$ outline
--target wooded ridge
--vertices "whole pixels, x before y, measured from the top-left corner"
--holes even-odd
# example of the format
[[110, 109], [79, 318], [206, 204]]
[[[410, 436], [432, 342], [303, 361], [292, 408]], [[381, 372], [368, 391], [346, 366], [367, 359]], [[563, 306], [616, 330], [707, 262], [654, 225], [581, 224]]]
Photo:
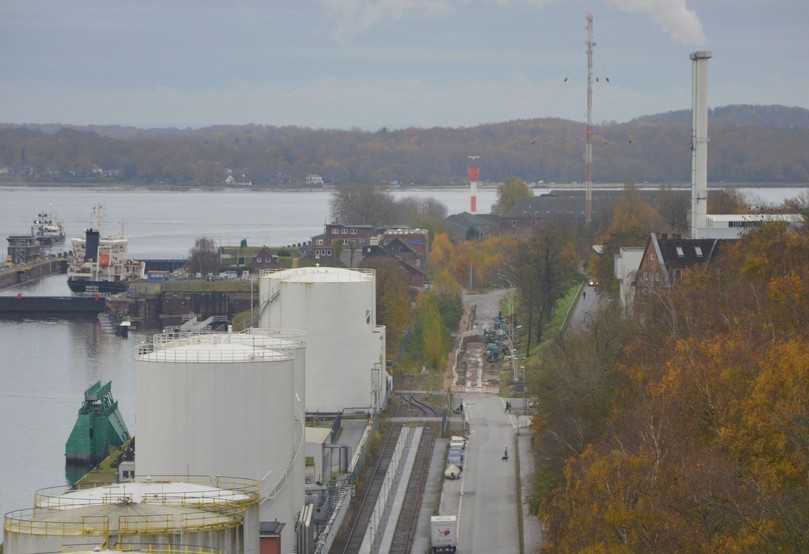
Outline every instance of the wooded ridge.
[[[328, 184], [387, 183], [441, 185], [464, 183], [468, 153], [480, 154], [483, 181], [502, 181], [515, 175], [528, 181], [563, 182], [582, 180], [583, 168], [584, 123], [556, 118], [518, 120], [463, 128], [413, 128], [397, 130], [334, 130], [256, 125], [216, 126], [194, 129], [140, 129], [118, 126], [0, 125], [0, 167], [7, 177], [44, 181], [77, 181], [85, 178], [173, 184], [222, 184], [230, 169], [236, 181], [248, 180], [257, 186], [303, 185], [307, 174], [321, 175]], [[708, 170], [712, 181], [745, 182], [809, 182], [809, 110], [779, 106], [728, 106], [712, 110], [710, 123], [711, 145]], [[690, 178], [690, 110], [641, 117], [625, 123], [605, 123], [594, 128], [595, 181], [603, 182], [687, 182]]]

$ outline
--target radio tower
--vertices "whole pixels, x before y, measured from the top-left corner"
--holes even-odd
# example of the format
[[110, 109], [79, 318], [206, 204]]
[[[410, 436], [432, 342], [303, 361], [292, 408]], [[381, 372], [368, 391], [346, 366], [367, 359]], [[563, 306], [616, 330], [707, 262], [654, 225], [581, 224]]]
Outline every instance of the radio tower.
[[592, 103], [593, 81], [593, 48], [597, 45], [593, 40], [593, 17], [591, 13], [587, 13], [586, 20], [587, 39], [586, 43], [587, 59], [587, 80], [586, 125], [585, 168], [585, 216], [586, 224], [590, 225], [592, 221]]

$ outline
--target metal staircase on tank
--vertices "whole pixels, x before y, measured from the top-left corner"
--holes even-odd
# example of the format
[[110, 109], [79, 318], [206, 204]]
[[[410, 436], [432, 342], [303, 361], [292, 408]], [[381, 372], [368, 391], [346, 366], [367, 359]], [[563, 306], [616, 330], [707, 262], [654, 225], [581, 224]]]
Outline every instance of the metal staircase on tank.
[[267, 301], [260, 305], [254, 320], [252, 323], [253, 325], [257, 325], [260, 321], [263, 315], [267, 308], [277, 300], [281, 292], [280, 288], [269, 297]]

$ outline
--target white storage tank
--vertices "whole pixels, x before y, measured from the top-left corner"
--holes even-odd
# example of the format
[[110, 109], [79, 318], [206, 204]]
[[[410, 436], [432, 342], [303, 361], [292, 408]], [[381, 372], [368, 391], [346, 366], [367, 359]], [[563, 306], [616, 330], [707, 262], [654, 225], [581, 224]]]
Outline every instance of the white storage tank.
[[310, 413], [333, 413], [345, 410], [354, 410], [375, 412], [384, 408], [387, 398], [389, 378], [385, 370], [385, 328], [376, 324], [376, 303], [375, 276], [374, 271], [325, 267], [308, 267], [263, 273], [260, 282], [260, 328], [291, 328], [303, 330], [307, 335], [306, 411]]
[[250, 333], [157, 335], [140, 347], [137, 355], [136, 424], [138, 428], [135, 465], [138, 476], [173, 473], [243, 475], [261, 482], [260, 520], [285, 523], [281, 538], [284, 552], [290, 552], [294, 545], [294, 522], [304, 502], [303, 456], [304, 436], [304, 342], [301, 333], [265, 333]]
[[179, 545], [215, 550], [224, 554], [258, 554], [258, 508], [260, 483], [254, 480], [222, 477], [164, 476], [154, 479], [76, 490], [61, 486], [37, 491], [33, 509], [15, 511], [6, 514], [4, 524], [4, 554], [34, 554], [44, 552], [58, 552], [80, 546], [91, 550], [102, 545], [117, 544], [122, 546], [147, 544], [165, 549]]

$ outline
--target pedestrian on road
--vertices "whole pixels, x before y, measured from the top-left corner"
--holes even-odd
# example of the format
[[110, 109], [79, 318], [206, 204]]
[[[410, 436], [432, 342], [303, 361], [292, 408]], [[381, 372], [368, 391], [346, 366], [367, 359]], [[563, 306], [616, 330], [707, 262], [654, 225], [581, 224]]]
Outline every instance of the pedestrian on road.
[[586, 299], [586, 291], [583, 291], [583, 299]]
[[503, 460], [508, 460], [508, 451], [507, 447], [505, 447], [504, 452], [502, 459]]

